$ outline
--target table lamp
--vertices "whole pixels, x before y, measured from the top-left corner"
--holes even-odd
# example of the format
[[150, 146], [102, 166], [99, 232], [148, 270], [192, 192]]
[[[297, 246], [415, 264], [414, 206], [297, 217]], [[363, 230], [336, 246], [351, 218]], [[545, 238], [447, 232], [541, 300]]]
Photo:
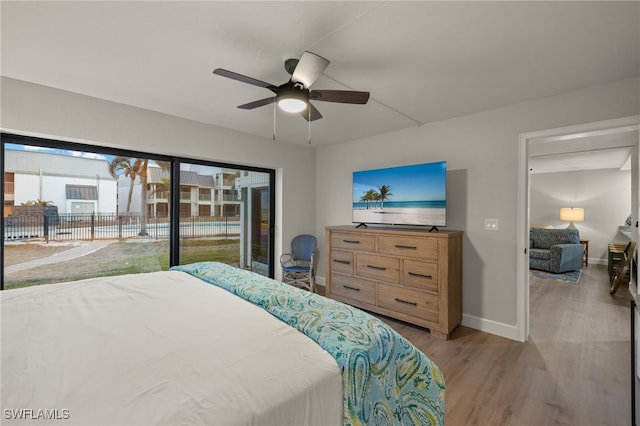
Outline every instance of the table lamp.
[[568, 228], [575, 228], [574, 222], [579, 221], [577, 222], [584, 221], [584, 208], [575, 208], [573, 207], [569, 208], [560, 208], [560, 221], [570, 221]]

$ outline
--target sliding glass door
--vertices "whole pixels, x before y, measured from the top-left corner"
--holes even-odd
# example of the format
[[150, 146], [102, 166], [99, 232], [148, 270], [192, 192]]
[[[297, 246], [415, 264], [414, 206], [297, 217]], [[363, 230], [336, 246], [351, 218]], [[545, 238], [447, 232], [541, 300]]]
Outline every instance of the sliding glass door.
[[273, 276], [273, 171], [118, 150], [3, 134], [3, 192], [2, 253], [3, 271], [2, 284], [5, 289], [103, 276], [166, 270], [173, 265], [204, 261], [218, 261]]
[[251, 258], [253, 262], [257, 262], [253, 269], [257, 268], [268, 263], [269, 256], [271, 216], [270, 213], [270, 197], [268, 188], [253, 188], [251, 192], [252, 206], [251, 220], [249, 221], [251, 240]]
[[[243, 168], [180, 162], [181, 195], [180, 200], [180, 265], [199, 261], [214, 260], [259, 272], [269, 277], [271, 268], [271, 240], [268, 235], [261, 235], [260, 228], [270, 232], [271, 216], [272, 175], [268, 172]], [[258, 232], [254, 231], [258, 223]]]

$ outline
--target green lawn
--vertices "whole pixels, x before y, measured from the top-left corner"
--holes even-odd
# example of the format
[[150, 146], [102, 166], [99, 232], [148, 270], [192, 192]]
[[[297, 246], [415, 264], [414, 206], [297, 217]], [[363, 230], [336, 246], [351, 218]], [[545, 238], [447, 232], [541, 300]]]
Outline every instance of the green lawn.
[[[5, 275], [4, 280], [5, 289], [15, 288], [60, 282], [73, 281], [88, 278], [165, 270], [169, 269], [169, 246], [167, 241], [154, 241], [150, 242], [116, 242], [91, 254], [68, 261], [45, 265]], [[181, 256], [180, 263], [184, 264], [202, 261], [217, 261], [234, 265], [239, 265], [239, 241], [231, 239], [220, 240], [202, 239], [203, 240], [182, 240], [180, 250]], [[5, 245], [5, 255], [9, 254], [9, 250], [25, 250], [25, 246], [16, 247]]]

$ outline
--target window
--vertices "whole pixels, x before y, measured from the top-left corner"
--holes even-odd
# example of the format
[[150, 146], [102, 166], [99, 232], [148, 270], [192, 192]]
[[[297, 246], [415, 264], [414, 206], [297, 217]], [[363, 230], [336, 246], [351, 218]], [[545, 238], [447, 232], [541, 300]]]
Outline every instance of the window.
[[[172, 265], [211, 260], [219, 261], [273, 276], [273, 192], [274, 171], [206, 162], [19, 136], [3, 134], [3, 193], [4, 213], [2, 226], [4, 239], [2, 256], [3, 266], [2, 289], [104, 276], [165, 270]], [[69, 259], [56, 261], [52, 255], [66, 253]]]

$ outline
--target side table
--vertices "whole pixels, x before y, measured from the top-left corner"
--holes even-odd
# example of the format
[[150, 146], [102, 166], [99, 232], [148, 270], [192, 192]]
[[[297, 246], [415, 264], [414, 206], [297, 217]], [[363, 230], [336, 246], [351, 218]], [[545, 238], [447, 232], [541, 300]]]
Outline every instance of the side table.
[[581, 239], [580, 242], [584, 247], [584, 262], [585, 266], [588, 266], [589, 250], [589, 240]]
[[622, 259], [624, 251], [626, 247], [626, 244], [620, 243], [608, 243], [608, 267], [609, 279], [611, 279], [613, 275], [615, 269], [620, 260]]

